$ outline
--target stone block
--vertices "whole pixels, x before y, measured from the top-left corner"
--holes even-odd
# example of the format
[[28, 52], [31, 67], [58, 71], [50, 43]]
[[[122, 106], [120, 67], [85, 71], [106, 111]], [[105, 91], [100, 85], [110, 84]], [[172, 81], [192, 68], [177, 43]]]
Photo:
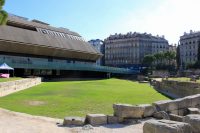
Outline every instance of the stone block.
[[189, 108], [187, 109], [189, 114], [200, 114], [200, 110], [197, 108]]
[[179, 115], [179, 111], [177, 110], [173, 110], [168, 112], [170, 113], [168, 114], [172, 114]]
[[125, 104], [114, 104], [113, 107], [115, 116], [121, 117], [124, 118], [138, 118], [149, 117], [153, 115], [156, 111], [155, 107], [149, 104], [136, 105], [135, 107], [135, 105]]
[[183, 120], [183, 116], [181, 116], [173, 114], [169, 114], [169, 116], [170, 120], [175, 121], [177, 121], [182, 122]]
[[154, 116], [152, 115], [156, 112], [156, 108], [153, 106], [149, 104], [142, 104], [144, 105], [139, 105], [139, 106], [144, 108], [144, 112], [143, 117], [149, 117]]
[[200, 109], [200, 104], [199, 104], [194, 107]]
[[164, 119], [169, 120], [170, 119], [168, 114], [164, 111], [160, 111], [153, 114], [154, 119], [155, 118], [158, 119]]
[[186, 108], [184, 109], [179, 109], [178, 111], [178, 115], [183, 116], [188, 115], [188, 112]]
[[123, 122], [123, 118], [117, 117], [118, 116], [109, 115], [107, 116], [108, 122], [108, 124], [113, 124], [122, 123]]
[[144, 107], [139, 105], [139, 106], [132, 105], [128, 104], [114, 104], [113, 107], [114, 111], [114, 115], [118, 117], [125, 118], [143, 118], [145, 109]]
[[158, 112], [159, 111], [167, 111], [165, 112], [169, 111], [169, 105], [172, 100], [161, 100], [163, 101], [158, 101], [153, 103], [153, 106], [155, 106]]
[[200, 133], [200, 115], [194, 114], [190, 114], [192, 115], [185, 116], [183, 119], [184, 122], [189, 123], [192, 127], [193, 133]]
[[186, 123], [181, 122], [177, 122], [168, 120], [150, 120], [152, 121], [148, 121], [144, 124], [143, 129], [143, 133], [192, 133], [192, 130], [190, 125]]
[[65, 117], [63, 123], [63, 125], [68, 126], [73, 126], [71, 125], [78, 126], [83, 126], [85, 123], [85, 118], [79, 117]]
[[199, 105], [200, 105], [200, 94], [198, 94], [194, 95], [185, 97], [192, 100], [192, 104], [191, 107], [195, 107]]
[[107, 124], [107, 116], [103, 114], [90, 114], [86, 115], [86, 121], [87, 123], [92, 125], [93, 126], [102, 125]]
[[184, 98], [180, 98], [173, 101], [177, 101], [178, 103], [178, 109], [185, 109], [191, 107], [192, 107], [192, 99], [185, 97]]
[[173, 100], [168, 103], [168, 107], [166, 111], [171, 111], [179, 109], [179, 101], [175, 100]]
[[175, 114], [179, 115], [178, 110], [183, 109], [185, 109], [192, 106], [192, 100], [188, 98], [178, 98], [180, 99], [173, 100], [169, 100], [159, 101], [152, 104], [155, 106], [158, 111], [163, 111]]

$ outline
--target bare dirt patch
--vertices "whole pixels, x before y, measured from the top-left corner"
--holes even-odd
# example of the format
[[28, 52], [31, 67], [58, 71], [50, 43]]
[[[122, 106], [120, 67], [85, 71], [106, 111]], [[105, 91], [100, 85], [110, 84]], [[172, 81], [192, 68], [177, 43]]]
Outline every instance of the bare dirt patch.
[[47, 102], [41, 101], [26, 101], [27, 104], [33, 106], [39, 106], [47, 104]]

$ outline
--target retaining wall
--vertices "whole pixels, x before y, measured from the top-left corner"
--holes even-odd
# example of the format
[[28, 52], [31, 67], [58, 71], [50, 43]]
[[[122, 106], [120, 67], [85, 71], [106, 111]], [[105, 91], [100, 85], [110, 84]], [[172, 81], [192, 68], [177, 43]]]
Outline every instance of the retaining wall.
[[165, 80], [161, 81], [157, 81], [153, 84], [156, 90], [167, 95], [168, 96], [169, 96], [173, 98], [179, 98], [191, 95], [199, 94], [200, 92], [200, 83], [192, 82], [186, 82], [170, 80]]
[[5, 96], [12, 93], [22, 90], [27, 89], [31, 87], [35, 86], [41, 83], [42, 79], [43, 78], [26, 78], [28, 79], [23, 79], [14, 81], [4, 82], [0, 83], [0, 97]]

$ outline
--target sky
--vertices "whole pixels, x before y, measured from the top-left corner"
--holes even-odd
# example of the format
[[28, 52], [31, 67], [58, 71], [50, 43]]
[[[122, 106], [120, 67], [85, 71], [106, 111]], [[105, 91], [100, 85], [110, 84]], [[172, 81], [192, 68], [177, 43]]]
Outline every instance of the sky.
[[3, 9], [10, 13], [21, 16], [31, 19], [37, 19], [48, 23], [53, 26], [60, 27], [64, 27], [76, 32], [78, 32], [81, 36], [87, 40], [94, 39], [101, 39], [103, 40], [112, 34], [119, 33], [136, 32], [145, 33], [143, 32], [150, 33], [153, 35], [164, 35], [170, 44], [178, 43], [180, 37], [184, 32], [188, 32], [191, 30], [196, 31], [200, 31], [200, 0], [6, 0], [6, 3]]

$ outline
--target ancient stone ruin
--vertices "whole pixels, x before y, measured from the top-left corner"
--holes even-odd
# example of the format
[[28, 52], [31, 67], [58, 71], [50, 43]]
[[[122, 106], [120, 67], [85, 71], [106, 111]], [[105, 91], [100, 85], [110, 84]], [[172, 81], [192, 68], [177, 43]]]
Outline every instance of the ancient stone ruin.
[[157, 91], [158, 91], [167, 95], [168, 96], [172, 97], [173, 98], [179, 98], [191, 95], [199, 94], [200, 92], [200, 83], [196, 82], [179, 81], [169, 80], [155, 81], [155, 80], [151, 82], [151, 83]]
[[174, 100], [167, 100], [155, 102], [151, 105], [151, 104], [138, 105], [122, 104], [114, 104], [113, 107], [114, 113], [113, 115], [95, 114], [88, 114], [85, 118], [75, 117], [66, 117], [64, 120], [63, 124], [67, 126], [75, 125], [78, 126], [82, 126], [88, 124], [95, 126], [103, 125], [107, 124], [126, 123], [126, 122], [131, 120], [135, 122], [135, 124], [140, 122], [138, 121], [145, 118], [154, 118], [154, 120], [150, 120], [145, 123], [143, 128], [143, 132], [146, 133], [200, 133], [200, 94], [196, 94], [196, 95], [189, 96], [182, 98], [181, 98]]

